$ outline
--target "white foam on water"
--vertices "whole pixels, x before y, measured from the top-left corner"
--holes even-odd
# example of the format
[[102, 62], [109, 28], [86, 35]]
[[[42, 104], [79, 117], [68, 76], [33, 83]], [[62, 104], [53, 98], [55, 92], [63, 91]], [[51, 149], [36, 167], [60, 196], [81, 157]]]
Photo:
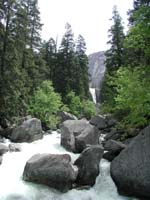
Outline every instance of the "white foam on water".
[[88, 190], [79, 190], [73, 189], [66, 193], [61, 193], [57, 191], [46, 186], [32, 183], [23, 181], [22, 176], [25, 164], [28, 159], [35, 154], [40, 153], [48, 153], [61, 154], [66, 153], [70, 154], [72, 158], [72, 163], [79, 155], [68, 152], [62, 147], [60, 145], [60, 134], [54, 131], [53, 134], [45, 135], [43, 139], [36, 141], [32, 143], [21, 143], [22, 152], [9, 152], [4, 155], [2, 165], [0, 165], [0, 200], [133, 200], [135, 199], [121, 196], [117, 193], [117, 189], [110, 176], [109, 169], [110, 165], [108, 161], [102, 160], [100, 163], [100, 169], [101, 173], [96, 180], [96, 184]]

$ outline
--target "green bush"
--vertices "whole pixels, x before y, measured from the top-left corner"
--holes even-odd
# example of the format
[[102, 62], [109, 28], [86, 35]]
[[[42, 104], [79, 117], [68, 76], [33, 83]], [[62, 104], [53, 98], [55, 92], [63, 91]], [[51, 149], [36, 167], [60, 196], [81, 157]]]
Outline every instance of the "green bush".
[[44, 81], [41, 85], [36, 91], [31, 99], [31, 100], [28, 106], [28, 113], [40, 119], [44, 124], [50, 128], [55, 128], [56, 124], [58, 123], [58, 119], [56, 116], [57, 111], [59, 110], [62, 105], [61, 99], [60, 95], [55, 92], [51, 82], [49, 81]]
[[89, 119], [93, 116], [96, 115], [96, 109], [95, 104], [91, 101], [83, 99], [85, 100], [83, 100], [78, 96], [76, 96], [74, 92], [70, 92], [66, 97], [66, 103], [69, 109], [69, 112], [73, 114], [79, 118], [84, 117], [88, 119]]
[[82, 102], [83, 108], [83, 115], [88, 119], [89, 119], [94, 116], [96, 115], [96, 106], [95, 105], [92, 101], [86, 100]]
[[129, 127], [142, 127], [150, 123], [150, 81], [149, 77], [150, 73], [150, 68], [141, 66], [140, 68], [121, 68], [117, 71], [117, 75], [114, 79], [114, 83], [113, 84], [115, 83], [117, 92], [117, 96], [115, 98], [115, 104], [114, 108], [112, 108], [114, 114], [124, 113], [121, 117], [121, 122], [124, 126]]

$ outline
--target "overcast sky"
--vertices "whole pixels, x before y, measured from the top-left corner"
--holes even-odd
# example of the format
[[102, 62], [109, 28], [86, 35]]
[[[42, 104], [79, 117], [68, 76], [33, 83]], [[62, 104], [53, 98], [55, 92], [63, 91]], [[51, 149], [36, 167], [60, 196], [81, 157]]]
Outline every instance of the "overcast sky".
[[85, 38], [87, 49], [87, 54], [88, 54], [108, 49], [106, 43], [108, 40], [108, 30], [111, 25], [111, 21], [109, 20], [112, 16], [112, 9], [114, 5], [117, 5], [118, 10], [123, 20], [125, 27], [127, 27], [127, 17], [126, 12], [127, 14], [128, 9], [132, 8], [133, 0], [39, 0], [39, 6], [41, 14], [41, 20], [43, 24], [42, 37], [43, 39], [48, 40], [51, 36], [55, 39], [58, 35], [58, 40], [60, 41], [65, 31], [65, 25], [67, 22], [71, 24], [75, 37], [75, 38], [80, 34]]

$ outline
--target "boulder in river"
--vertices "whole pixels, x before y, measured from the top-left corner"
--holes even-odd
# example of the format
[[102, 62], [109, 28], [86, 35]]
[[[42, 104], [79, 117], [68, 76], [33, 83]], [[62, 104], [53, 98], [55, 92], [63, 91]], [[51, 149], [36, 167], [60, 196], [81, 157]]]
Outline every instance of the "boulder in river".
[[58, 118], [59, 116], [60, 122], [61, 123], [62, 123], [67, 120], [77, 120], [77, 117], [72, 114], [69, 113], [64, 111], [58, 111], [57, 114]]
[[35, 140], [41, 139], [43, 136], [42, 128], [41, 125], [41, 121], [39, 119], [35, 118], [30, 118], [32, 119], [29, 119], [23, 122], [22, 125], [21, 125], [16, 128], [14, 128], [10, 136], [11, 141], [16, 142], [31, 142]]
[[2, 163], [2, 156], [0, 156], [0, 166]]
[[21, 145], [19, 144], [18, 144], [13, 143], [9, 144], [9, 151], [12, 152], [20, 152], [21, 150]]
[[107, 126], [106, 122], [104, 117], [100, 115], [93, 117], [90, 121], [91, 124], [95, 126], [99, 129], [102, 130], [100, 129], [105, 129]]
[[117, 156], [118, 156], [121, 151], [126, 148], [126, 145], [121, 142], [113, 140], [109, 140], [105, 143], [104, 147], [105, 151], [108, 151], [104, 153], [103, 158], [108, 159], [106, 160], [111, 161]]
[[44, 184], [56, 189], [57, 189], [62, 192], [65, 192], [72, 188], [72, 184], [75, 180], [77, 175], [77, 173], [73, 168], [71, 163], [71, 159], [70, 155], [66, 154], [59, 155], [51, 154], [37, 154], [33, 156], [27, 161], [27, 162], [25, 166], [23, 174], [23, 178], [25, 181], [29, 181], [41, 184]]
[[61, 145], [69, 151], [74, 151], [72, 152], [78, 153], [82, 152], [86, 147], [86, 145], [91, 144], [95, 145], [99, 143], [99, 133], [98, 129], [90, 124], [89, 123], [88, 121], [84, 120], [68, 120], [64, 122], [63, 122], [60, 128], [62, 133], [61, 136]]
[[7, 152], [8, 152], [9, 149], [8, 148], [5, 144], [1, 143], [0, 144], [0, 156]]
[[92, 145], [84, 150], [79, 157], [75, 162], [75, 163], [73, 164], [77, 166], [79, 171], [78, 170], [78, 175], [76, 181], [77, 185], [81, 185], [80, 186], [84, 185], [88, 185], [93, 186], [95, 183], [96, 177], [98, 176], [99, 172], [99, 163], [103, 155], [103, 153], [104, 149], [99, 145]]
[[150, 125], [143, 130], [141, 131], [139, 135], [135, 137], [127, 147], [112, 161], [111, 166], [111, 175], [113, 179], [117, 186], [119, 192], [130, 196], [135, 196], [141, 198], [146, 198], [150, 199]]

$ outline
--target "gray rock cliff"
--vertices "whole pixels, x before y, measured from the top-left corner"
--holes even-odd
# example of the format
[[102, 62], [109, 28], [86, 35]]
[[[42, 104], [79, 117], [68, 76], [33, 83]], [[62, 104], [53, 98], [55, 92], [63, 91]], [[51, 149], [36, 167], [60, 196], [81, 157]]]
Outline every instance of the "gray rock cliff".
[[90, 87], [94, 88], [98, 88], [99, 90], [100, 84], [102, 81], [104, 76], [105, 70], [105, 63], [104, 65], [105, 58], [104, 51], [102, 51], [95, 53], [91, 54], [88, 56], [89, 62], [89, 67], [90, 83]]

